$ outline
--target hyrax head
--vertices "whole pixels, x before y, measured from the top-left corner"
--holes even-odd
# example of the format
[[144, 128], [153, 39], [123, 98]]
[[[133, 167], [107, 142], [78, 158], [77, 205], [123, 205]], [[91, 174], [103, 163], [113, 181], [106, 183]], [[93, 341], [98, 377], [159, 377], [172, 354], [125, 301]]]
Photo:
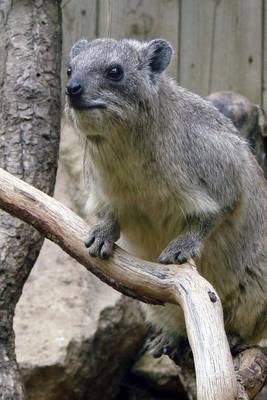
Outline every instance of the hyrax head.
[[78, 41], [71, 49], [69, 65], [67, 69], [68, 80], [66, 88], [67, 102], [67, 111], [80, 130], [100, 130], [113, 124], [129, 122], [129, 119], [138, 118], [139, 107], [147, 108], [156, 95], [161, 75], [171, 61], [172, 49], [168, 42], [159, 38], [148, 42], [141, 42], [130, 40], [97, 39], [90, 42], [83, 40]]

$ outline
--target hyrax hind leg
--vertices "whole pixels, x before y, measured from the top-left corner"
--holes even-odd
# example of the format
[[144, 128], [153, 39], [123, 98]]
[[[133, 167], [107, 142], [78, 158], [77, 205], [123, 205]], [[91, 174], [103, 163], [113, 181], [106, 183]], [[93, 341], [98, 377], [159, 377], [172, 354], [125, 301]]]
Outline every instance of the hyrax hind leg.
[[148, 322], [151, 323], [155, 331], [155, 335], [148, 339], [146, 346], [150, 353], [156, 358], [163, 355], [167, 355], [176, 362], [179, 363], [184, 354], [190, 350], [188, 342], [186, 338], [186, 333], [184, 319], [182, 310], [178, 305], [168, 304], [161, 306], [142, 304], [142, 308], [144, 311]]

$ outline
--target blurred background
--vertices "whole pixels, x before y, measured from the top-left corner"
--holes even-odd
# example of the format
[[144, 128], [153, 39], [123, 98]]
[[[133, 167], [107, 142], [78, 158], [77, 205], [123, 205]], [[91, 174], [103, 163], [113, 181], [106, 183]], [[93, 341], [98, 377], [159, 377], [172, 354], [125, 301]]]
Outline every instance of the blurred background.
[[[181, 371], [165, 357], [155, 360], [141, 351], [148, 331], [136, 302], [125, 298], [90, 274], [52, 243], [46, 241], [36, 264], [26, 284], [16, 311], [15, 321], [17, 356], [23, 375], [29, 400], [136, 400], [182, 400], [193, 399], [191, 387], [194, 383], [177, 379]], [[250, 100], [266, 109], [267, 99], [265, 84], [267, 77], [267, 52], [264, 47], [267, 42], [267, 1], [262, 0], [62, 0], [63, 28], [62, 97], [66, 80], [66, 68], [69, 51], [74, 42], [82, 37], [90, 39], [102, 37], [149, 39], [159, 37], [169, 40], [176, 53], [168, 72], [183, 86], [201, 95], [207, 95], [216, 91], [227, 90], [239, 92]], [[77, 136], [63, 121], [62, 128], [59, 165], [55, 196], [61, 201], [83, 217], [86, 192], [82, 176], [82, 150]], [[258, 399], [267, 399], [266, 391]]]

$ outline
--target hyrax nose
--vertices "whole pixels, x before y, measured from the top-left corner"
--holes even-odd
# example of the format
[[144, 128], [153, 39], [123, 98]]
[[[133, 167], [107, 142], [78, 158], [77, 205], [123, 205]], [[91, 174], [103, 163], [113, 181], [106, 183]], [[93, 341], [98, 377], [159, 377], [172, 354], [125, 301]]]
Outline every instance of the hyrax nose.
[[83, 90], [83, 88], [81, 84], [79, 82], [75, 81], [72, 81], [67, 84], [65, 92], [69, 97], [77, 97], [82, 94]]

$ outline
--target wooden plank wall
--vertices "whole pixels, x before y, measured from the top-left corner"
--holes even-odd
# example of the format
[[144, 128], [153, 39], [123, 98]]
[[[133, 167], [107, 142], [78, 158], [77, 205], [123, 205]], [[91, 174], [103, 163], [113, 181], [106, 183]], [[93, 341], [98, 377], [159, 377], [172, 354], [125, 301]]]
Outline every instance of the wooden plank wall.
[[218, 90], [234, 90], [246, 96], [253, 101], [264, 106], [267, 112], [267, 52], [264, 48], [267, 43], [267, 0], [114, 0], [63, 0], [63, 45], [64, 59], [66, 59], [71, 46], [79, 37], [86, 37], [90, 39], [100, 36], [110, 36], [116, 38], [128, 37], [148, 40], [157, 37], [163, 37], [170, 41], [175, 51], [175, 56], [168, 72], [178, 80], [181, 85], [201, 95], [205, 95]]

